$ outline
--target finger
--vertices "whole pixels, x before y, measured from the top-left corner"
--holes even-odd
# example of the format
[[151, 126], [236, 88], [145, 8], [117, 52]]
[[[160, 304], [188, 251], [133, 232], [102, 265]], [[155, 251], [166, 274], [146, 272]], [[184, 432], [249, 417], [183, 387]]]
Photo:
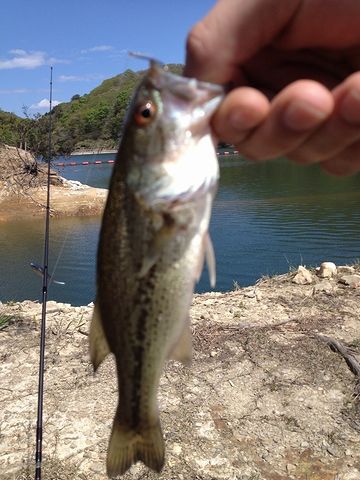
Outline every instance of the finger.
[[333, 95], [335, 104], [333, 113], [327, 122], [309, 137], [308, 137], [304, 143], [291, 153], [291, 158], [299, 163], [305, 164], [323, 161], [331, 157], [339, 156], [344, 149], [360, 139], [360, 73], [358, 72], [350, 77], [333, 91]]
[[241, 142], [249, 133], [254, 128], [264, 121], [270, 110], [270, 103], [262, 93], [255, 89], [247, 87], [241, 87], [231, 91], [225, 98], [213, 118], [212, 125], [217, 136], [226, 142], [234, 144]]
[[310, 79], [318, 82], [324, 85], [329, 89], [333, 89], [354, 72], [349, 63], [339, 52], [328, 52], [324, 50], [316, 49], [287, 52], [269, 46], [264, 48], [242, 66], [244, 78], [251, 80], [251, 86], [262, 90], [265, 87], [271, 91], [277, 93], [288, 85], [300, 79]]
[[235, 69], [275, 37], [284, 27], [295, 12], [301, 0], [287, 0], [283, 3], [276, 0], [219, 0], [207, 16], [193, 27], [187, 38], [187, 56], [184, 74], [207, 81], [218, 83], [226, 83], [231, 79]]
[[321, 168], [333, 175], [340, 176], [351, 175], [360, 172], [360, 140], [346, 149], [338, 155], [324, 162], [320, 163]]
[[291, 84], [276, 96], [272, 102], [270, 111], [265, 121], [247, 138], [237, 146], [240, 152], [252, 159], [264, 160], [274, 158], [292, 151], [296, 148], [331, 115], [333, 108], [333, 98], [330, 91], [316, 82], [308, 80], [301, 80]]
[[276, 43], [283, 48], [288, 49], [302, 49], [315, 46], [337, 49], [351, 47], [359, 44], [360, 40], [359, 18], [360, 14], [360, 2], [357, 0], [329, 0], [325, 1], [314, 0], [310, 1], [302, 1], [291, 23], [291, 28], [285, 29], [278, 38]]

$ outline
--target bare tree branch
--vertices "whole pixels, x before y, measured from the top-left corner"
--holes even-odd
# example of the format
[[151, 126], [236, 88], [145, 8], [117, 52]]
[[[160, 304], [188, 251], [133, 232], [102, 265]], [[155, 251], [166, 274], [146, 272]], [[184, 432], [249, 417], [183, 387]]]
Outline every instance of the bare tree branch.
[[358, 397], [360, 394], [360, 364], [355, 355], [356, 352], [351, 348], [332, 338], [324, 335], [316, 334], [315, 333], [314, 337], [328, 345], [333, 352], [337, 353], [343, 357], [347, 365], [351, 372], [355, 375], [356, 379], [356, 386], [355, 395]]

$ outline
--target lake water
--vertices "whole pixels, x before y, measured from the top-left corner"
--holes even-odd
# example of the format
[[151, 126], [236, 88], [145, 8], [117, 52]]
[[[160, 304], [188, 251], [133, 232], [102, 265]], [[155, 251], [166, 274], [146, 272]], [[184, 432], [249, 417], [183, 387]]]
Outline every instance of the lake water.
[[[239, 157], [220, 157], [221, 177], [219, 191], [215, 201], [210, 229], [217, 260], [217, 290], [225, 291], [232, 289], [235, 281], [241, 286], [253, 284], [260, 276], [287, 272], [289, 268], [300, 264], [317, 265], [324, 261], [333, 261], [339, 264], [351, 263], [360, 257], [359, 239], [360, 229], [360, 175], [339, 179], [325, 175], [317, 167], [303, 168], [282, 160], [258, 164], [246, 162]], [[94, 300], [95, 288], [95, 261], [100, 223], [100, 217], [51, 219], [50, 272], [54, 271], [54, 279], [66, 282], [65, 286], [51, 284], [48, 298], [81, 306]], [[1, 224], [0, 236], [0, 300], [41, 299], [41, 277], [33, 273], [29, 266], [30, 261], [42, 264], [43, 252], [43, 219]], [[60, 169], [62, 176], [98, 187], [107, 187], [112, 165], [102, 164], [86, 166], [66, 167]], [[199, 293], [210, 289], [207, 275], [205, 271], [197, 287]], [[83, 161], [85, 157], [72, 157], [71, 161]], [[101, 159], [115, 158], [110, 154]]]

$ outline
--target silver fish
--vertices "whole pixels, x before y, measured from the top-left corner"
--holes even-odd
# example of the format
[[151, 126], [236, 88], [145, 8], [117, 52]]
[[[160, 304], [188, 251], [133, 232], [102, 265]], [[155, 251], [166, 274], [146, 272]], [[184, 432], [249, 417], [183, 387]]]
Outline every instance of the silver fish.
[[217, 186], [219, 171], [209, 124], [211, 116], [222, 98], [222, 87], [178, 76], [165, 71], [157, 62], [153, 61], [136, 92], [128, 112], [125, 128], [112, 175], [107, 203], [104, 212], [97, 257], [97, 295], [90, 332], [90, 355], [95, 371], [110, 351], [115, 355], [119, 390], [119, 401], [112, 429], [107, 458], [107, 472], [110, 477], [124, 473], [134, 462], [141, 461], [158, 473], [163, 467], [165, 450], [158, 412], [157, 394], [161, 373], [167, 359], [176, 359], [188, 365], [192, 353], [189, 313], [195, 282], [199, 279], [206, 256], [210, 274], [211, 285], [215, 285], [215, 259], [208, 233], [212, 202]]

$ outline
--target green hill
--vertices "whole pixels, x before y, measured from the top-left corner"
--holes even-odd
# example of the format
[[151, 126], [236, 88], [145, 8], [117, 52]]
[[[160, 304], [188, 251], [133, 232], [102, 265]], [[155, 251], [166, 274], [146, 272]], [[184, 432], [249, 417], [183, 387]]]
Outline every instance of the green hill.
[[[58, 155], [67, 154], [79, 148], [113, 148], [117, 146], [121, 133], [126, 110], [135, 87], [146, 70], [135, 72], [131, 70], [127, 70], [121, 74], [103, 81], [100, 85], [85, 95], [74, 95], [70, 102], [60, 104], [53, 109], [52, 122], [53, 153]], [[49, 114], [38, 116], [32, 119], [20, 117], [0, 110], [0, 143], [16, 146], [20, 146], [26, 143], [27, 147], [35, 153], [46, 157], [47, 149], [47, 130]], [[181, 74], [184, 65], [176, 64], [169, 64], [168, 67], [171, 72]]]
[[31, 122], [26, 119], [21, 118], [14, 114], [3, 111], [0, 108], [0, 143], [1, 143], [13, 146], [20, 146], [24, 142], [27, 130], [29, 127]]
[[[60, 146], [65, 150], [74, 150], [79, 148], [98, 147], [109, 148], [117, 146], [121, 133], [127, 107], [135, 87], [143, 75], [145, 71], [135, 72], [131, 70], [127, 70], [121, 74], [106, 80], [88, 94], [82, 96], [74, 95], [70, 102], [61, 104], [55, 107], [53, 111], [54, 132], [53, 136], [54, 144]], [[171, 63], [168, 67], [171, 72], [181, 74], [183, 66]]]

